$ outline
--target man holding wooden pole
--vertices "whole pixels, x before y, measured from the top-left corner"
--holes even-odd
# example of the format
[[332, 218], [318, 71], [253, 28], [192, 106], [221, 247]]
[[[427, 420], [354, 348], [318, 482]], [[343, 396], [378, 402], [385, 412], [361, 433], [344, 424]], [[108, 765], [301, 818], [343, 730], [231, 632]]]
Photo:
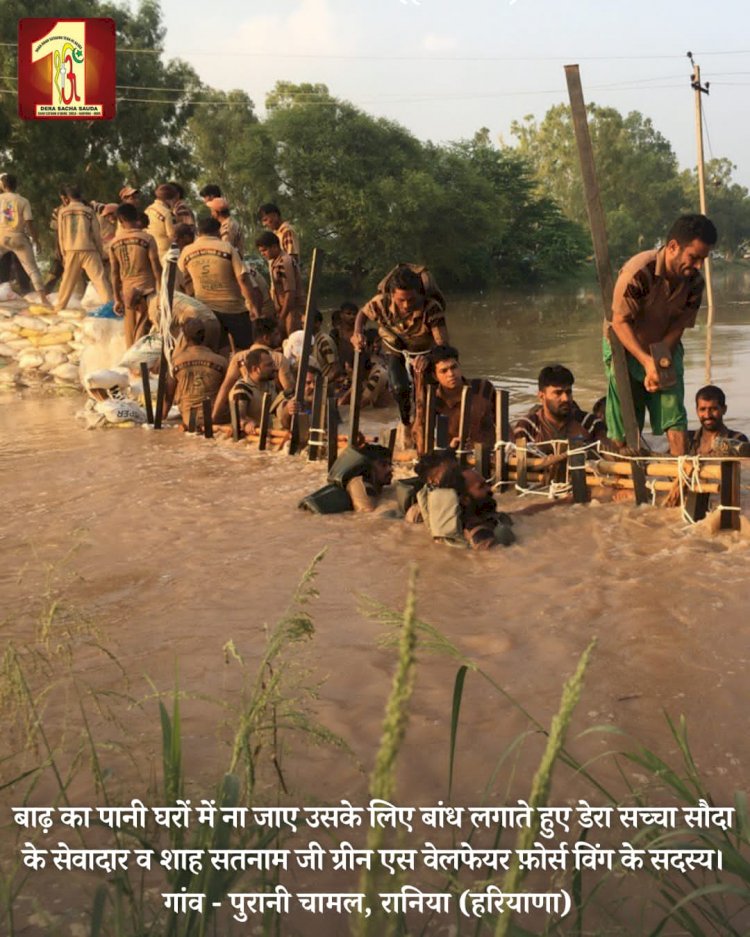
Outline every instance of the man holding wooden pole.
[[677, 219], [670, 230], [664, 248], [638, 253], [623, 266], [614, 288], [611, 323], [605, 323], [604, 358], [608, 383], [606, 413], [608, 436], [621, 445], [625, 442], [625, 429], [615, 377], [609, 336], [611, 329], [624, 346], [638, 424], [643, 429], [646, 408], [649, 412], [652, 432], [656, 435], [666, 433], [671, 455], [684, 455], [687, 450], [687, 414], [684, 404], [684, 368], [681, 338], [685, 328], [694, 327], [705, 284], [700, 269], [717, 240], [716, 228], [705, 215], [685, 215]]

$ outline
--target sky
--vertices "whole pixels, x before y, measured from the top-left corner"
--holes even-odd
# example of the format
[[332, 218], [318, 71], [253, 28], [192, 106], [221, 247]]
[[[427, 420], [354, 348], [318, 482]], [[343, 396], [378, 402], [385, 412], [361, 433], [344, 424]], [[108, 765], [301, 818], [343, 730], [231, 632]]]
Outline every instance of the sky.
[[489, 127], [493, 140], [512, 144], [511, 123], [531, 114], [540, 119], [551, 105], [568, 101], [563, 65], [579, 63], [586, 102], [615, 107], [622, 112], [640, 110], [671, 143], [682, 168], [696, 166], [695, 95], [690, 85], [691, 67], [686, 53], [691, 50], [711, 93], [703, 96], [706, 157], [727, 157], [737, 165], [735, 180], [750, 188], [750, 134], [747, 129], [750, 82], [750, 4], [736, 0], [707, 4], [686, 0], [674, 3], [630, 0], [329, 0], [162, 0], [167, 56], [188, 60], [204, 82], [223, 90], [247, 90], [262, 115], [265, 96], [278, 80], [325, 83], [333, 95], [347, 100], [371, 114], [395, 120], [421, 139], [442, 142], [472, 137], [481, 126]]

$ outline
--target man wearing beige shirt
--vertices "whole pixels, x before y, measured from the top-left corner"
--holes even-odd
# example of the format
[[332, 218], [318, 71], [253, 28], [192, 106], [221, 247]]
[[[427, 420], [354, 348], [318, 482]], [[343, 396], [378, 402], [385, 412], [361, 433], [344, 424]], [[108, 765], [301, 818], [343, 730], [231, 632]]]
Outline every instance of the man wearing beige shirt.
[[29, 277], [43, 304], [48, 304], [43, 291], [43, 280], [37, 265], [33, 245], [37, 240], [33, 222], [31, 208], [28, 200], [16, 192], [17, 182], [16, 175], [5, 173], [0, 176], [0, 258], [7, 253], [14, 254]]
[[[604, 357], [608, 386], [606, 409], [607, 436], [623, 445], [625, 437], [624, 424], [614, 374], [611, 349], [608, 338], [610, 328], [620, 340], [625, 349], [636, 414], [642, 430], [648, 408], [652, 431], [656, 436], [666, 433], [671, 455], [683, 455], [687, 449], [687, 414], [684, 404], [684, 368], [681, 338], [685, 329], [694, 327], [705, 284], [700, 269], [717, 240], [716, 228], [705, 215], [685, 215], [677, 219], [670, 230], [664, 247], [635, 255], [623, 266], [614, 289], [612, 322], [605, 324]], [[663, 379], [652, 353], [652, 344], [664, 342], [670, 354], [675, 381], [671, 386], [662, 387]]]
[[64, 266], [64, 271], [55, 306], [55, 312], [64, 309], [72, 294], [82, 270], [86, 272], [103, 303], [112, 300], [112, 290], [104, 268], [105, 257], [98, 220], [92, 208], [82, 201], [81, 193], [77, 186], [70, 185], [61, 190], [62, 206], [57, 215], [57, 231], [59, 247]]

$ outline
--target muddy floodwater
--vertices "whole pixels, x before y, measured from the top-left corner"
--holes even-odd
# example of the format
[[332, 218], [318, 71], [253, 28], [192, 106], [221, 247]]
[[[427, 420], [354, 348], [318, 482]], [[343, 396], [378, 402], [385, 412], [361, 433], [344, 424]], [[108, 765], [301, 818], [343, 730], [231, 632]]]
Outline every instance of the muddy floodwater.
[[[717, 802], [726, 802], [747, 780], [750, 758], [747, 736], [750, 542], [733, 533], [718, 536], [686, 527], [677, 511], [617, 504], [560, 507], [516, 522], [517, 545], [478, 555], [433, 545], [422, 530], [382, 516], [314, 516], [296, 510], [299, 497], [323, 484], [323, 468], [306, 461], [188, 437], [174, 430], [86, 430], [73, 418], [82, 398], [41, 398], [21, 393], [0, 397], [0, 481], [3, 491], [3, 522], [0, 531], [0, 588], [4, 644], [30, 645], [53, 601], [59, 603], [50, 620], [79, 629], [70, 640], [70, 658], [53, 660], [55, 672], [105, 694], [109, 704], [89, 713], [102, 764], [119, 795], [143, 795], [158, 769], [159, 723], [154, 693], [183, 690], [183, 752], [192, 786], [203, 796], [228, 765], [229, 708], [239, 702], [243, 668], [226, 646], [229, 641], [251, 674], [264, 649], [265, 627], [281, 616], [304, 569], [325, 548], [315, 581], [320, 596], [308, 606], [316, 629], [299, 662], [298, 686], [317, 686], [317, 700], [305, 704], [320, 723], [346, 741], [352, 753], [290, 740], [282, 768], [291, 799], [365, 800], [396, 655], [377, 643], [387, 626], [361, 613], [363, 595], [400, 609], [412, 563], [418, 567], [418, 613], [546, 726], [557, 707], [562, 684], [593, 637], [597, 642], [572, 736], [593, 725], [613, 725], [669, 758], [676, 753], [663, 713], [687, 719], [693, 755]], [[560, 361], [574, 370], [578, 403], [587, 407], [603, 393], [599, 307], [594, 294], [482, 297], [450, 304], [448, 325], [468, 376], [487, 376], [510, 390], [513, 414], [530, 404], [539, 367]], [[499, 755], [530, 724], [522, 713], [482, 677], [468, 673], [457, 745], [454, 801], [468, 803], [490, 800], [525, 796], [542, 743], [532, 735], [491, 782]], [[398, 772], [397, 800], [428, 805], [447, 797], [450, 712], [456, 661], [423, 650]], [[713, 380], [728, 393], [728, 426], [750, 433], [750, 293], [740, 279], [720, 290], [712, 354]], [[45, 714], [52, 733], [69, 741], [80, 734], [80, 706], [70, 689], [55, 684]], [[706, 329], [700, 327], [686, 335], [686, 401], [704, 382]], [[629, 744], [627, 740], [595, 734], [570, 742], [583, 759]], [[68, 795], [74, 804], [95, 799], [90, 772], [74, 772]], [[556, 775], [552, 800], [584, 795], [585, 789], [562, 770]], [[0, 783], [15, 777], [13, 753], [3, 745]], [[31, 801], [43, 804], [55, 786], [43, 772]], [[615, 782], [616, 770], [603, 762], [602, 777]], [[743, 513], [750, 513], [750, 498], [743, 484]], [[23, 749], [22, 737], [14, 733], [11, 748]]]

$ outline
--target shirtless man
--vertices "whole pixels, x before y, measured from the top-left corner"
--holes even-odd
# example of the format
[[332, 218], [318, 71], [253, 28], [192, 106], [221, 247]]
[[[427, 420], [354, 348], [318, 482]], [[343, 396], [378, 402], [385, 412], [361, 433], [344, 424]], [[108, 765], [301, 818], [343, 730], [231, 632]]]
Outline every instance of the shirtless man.
[[161, 269], [156, 242], [149, 232], [139, 228], [139, 212], [133, 204], [122, 203], [116, 210], [118, 231], [110, 245], [109, 251], [111, 278], [114, 297], [114, 311], [119, 315], [124, 315], [125, 339], [127, 348], [149, 331], [148, 305], [155, 299], [161, 279]]
[[213, 402], [220, 388], [226, 368], [226, 360], [205, 345], [205, 330], [199, 319], [189, 319], [181, 325], [186, 347], [173, 356], [173, 375], [168, 378], [165, 399], [164, 415], [168, 412], [173, 402], [179, 407], [183, 424], [188, 425], [192, 408], [197, 408], [196, 428], [203, 428], [202, 402], [207, 397]]
[[262, 257], [268, 261], [271, 295], [277, 314], [283, 337], [287, 337], [302, 328], [302, 319], [305, 308], [305, 299], [301, 275], [297, 261], [283, 250], [276, 234], [266, 231], [256, 239], [256, 245]]
[[689, 445], [688, 452], [694, 455], [735, 455], [746, 456], [750, 455], [750, 442], [747, 436], [724, 425], [724, 417], [727, 411], [725, 394], [718, 386], [708, 385], [696, 392], [696, 410], [700, 428], [693, 431], [688, 430]]

